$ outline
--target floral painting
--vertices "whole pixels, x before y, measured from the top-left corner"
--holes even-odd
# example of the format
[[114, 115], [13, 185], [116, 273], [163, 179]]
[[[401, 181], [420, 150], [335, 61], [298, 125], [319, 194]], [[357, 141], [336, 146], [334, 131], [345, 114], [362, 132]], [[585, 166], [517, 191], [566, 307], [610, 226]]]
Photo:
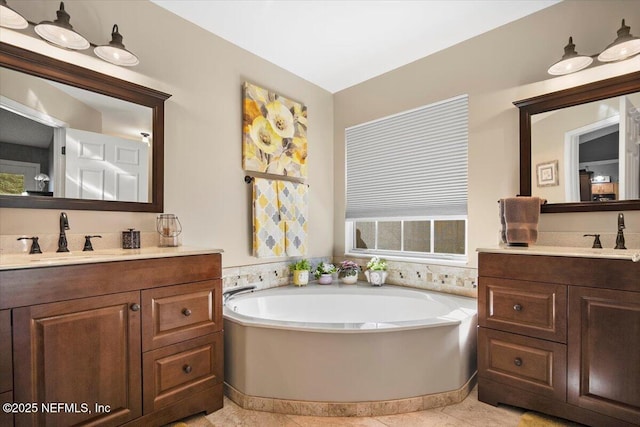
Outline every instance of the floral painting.
[[243, 88], [243, 166], [244, 170], [302, 178], [307, 178], [307, 108], [302, 104], [292, 101], [273, 92], [245, 82]]

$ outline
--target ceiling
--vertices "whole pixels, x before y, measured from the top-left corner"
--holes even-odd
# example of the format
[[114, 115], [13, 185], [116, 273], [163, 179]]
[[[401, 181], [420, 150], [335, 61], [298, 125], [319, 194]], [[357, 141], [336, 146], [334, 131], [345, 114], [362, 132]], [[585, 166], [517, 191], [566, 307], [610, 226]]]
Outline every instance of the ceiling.
[[156, 4], [236, 45], [293, 73], [333, 93], [387, 72], [552, 5], [561, 0], [300, 0], [218, 0], [214, 1], [192, 0], [151, 0]]

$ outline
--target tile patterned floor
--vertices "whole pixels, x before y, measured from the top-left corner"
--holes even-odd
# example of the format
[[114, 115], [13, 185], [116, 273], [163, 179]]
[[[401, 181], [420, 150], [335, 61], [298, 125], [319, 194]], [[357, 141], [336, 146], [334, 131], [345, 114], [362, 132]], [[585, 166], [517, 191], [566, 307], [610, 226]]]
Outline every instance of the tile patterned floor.
[[[319, 417], [288, 415], [248, 410], [241, 408], [225, 397], [223, 409], [206, 416], [198, 415], [185, 419], [178, 423], [171, 424], [172, 427], [214, 427], [328, 427], [338, 426], [359, 427], [516, 427], [524, 410], [508, 406], [502, 405], [495, 407], [478, 401], [476, 387], [465, 400], [457, 404], [435, 409], [396, 415], [369, 417]], [[577, 425], [568, 422], [567, 425]]]

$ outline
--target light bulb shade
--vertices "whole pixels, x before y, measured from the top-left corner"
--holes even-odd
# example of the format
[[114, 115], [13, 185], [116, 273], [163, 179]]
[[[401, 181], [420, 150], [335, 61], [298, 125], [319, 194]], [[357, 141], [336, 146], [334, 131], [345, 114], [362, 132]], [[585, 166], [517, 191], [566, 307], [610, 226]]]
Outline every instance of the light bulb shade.
[[598, 56], [598, 60], [602, 62], [611, 62], [625, 59], [640, 53], [640, 38], [633, 36], [630, 32], [630, 27], [625, 25], [625, 21], [623, 18], [621, 27], [617, 32], [617, 38]]
[[21, 15], [12, 9], [8, 6], [6, 0], [0, 0], [0, 27], [3, 27], [13, 29], [24, 29], [28, 27], [28, 21]]
[[593, 60], [590, 56], [579, 55], [575, 50], [575, 46], [571, 36], [569, 42], [564, 49], [565, 52], [561, 60], [555, 63], [548, 69], [548, 73], [552, 75], [564, 75], [579, 71], [587, 67], [592, 64]]
[[83, 50], [89, 48], [90, 45], [87, 39], [75, 31], [70, 23], [70, 15], [65, 11], [63, 2], [60, 2], [60, 8], [57, 12], [57, 18], [54, 22], [48, 21], [44, 21], [35, 26], [35, 30], [38, 35], [45, 40], [60, 47], [76, 50]]
[[94, 53], [100, 58], [115, 65], [126, 66], [134, 66], [140, 63], [135, 54], [127, 50], [122, 42], [123, 38], [121, 34], [118, 31], [118, 26], [114, 24], [112, 32], [112, 39], [108, 45], [104, 45], [98, 46], [94, 49]]

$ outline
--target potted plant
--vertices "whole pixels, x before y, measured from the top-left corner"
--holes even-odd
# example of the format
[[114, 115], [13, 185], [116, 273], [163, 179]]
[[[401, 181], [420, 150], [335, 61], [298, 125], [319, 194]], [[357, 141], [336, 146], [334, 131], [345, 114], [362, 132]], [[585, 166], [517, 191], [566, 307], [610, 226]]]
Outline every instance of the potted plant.
[[297, 286], [302, 286], [307, 284], [309, 280], [309, 272], [311, 269], [311, 265], [307, 259], [301, 259], [289, 265], [290, 270], [293, 274], [293, 284]]
[[314, 271], [314, 275], [317, 280], [319, 284], [331, 284], [333, 279], [332, 276], [336, 271], [336, 268], [333, 264], [329, 263], [320, 262]]
[[340, 263], [338, 270], [339, 275], [341, 278], [343, 283], [348, 284], [355, 284], [358, 278], [358, 274], [360, 270], [360, 266], [353, 261], [345, 260]]
[[386, 279], [387, 275], [387, 261], [374, 255], [367, 264], [367, 270], [365, 271], [365, 275], [369, 283], [374, 286], [379, 286], [383, 285]]

